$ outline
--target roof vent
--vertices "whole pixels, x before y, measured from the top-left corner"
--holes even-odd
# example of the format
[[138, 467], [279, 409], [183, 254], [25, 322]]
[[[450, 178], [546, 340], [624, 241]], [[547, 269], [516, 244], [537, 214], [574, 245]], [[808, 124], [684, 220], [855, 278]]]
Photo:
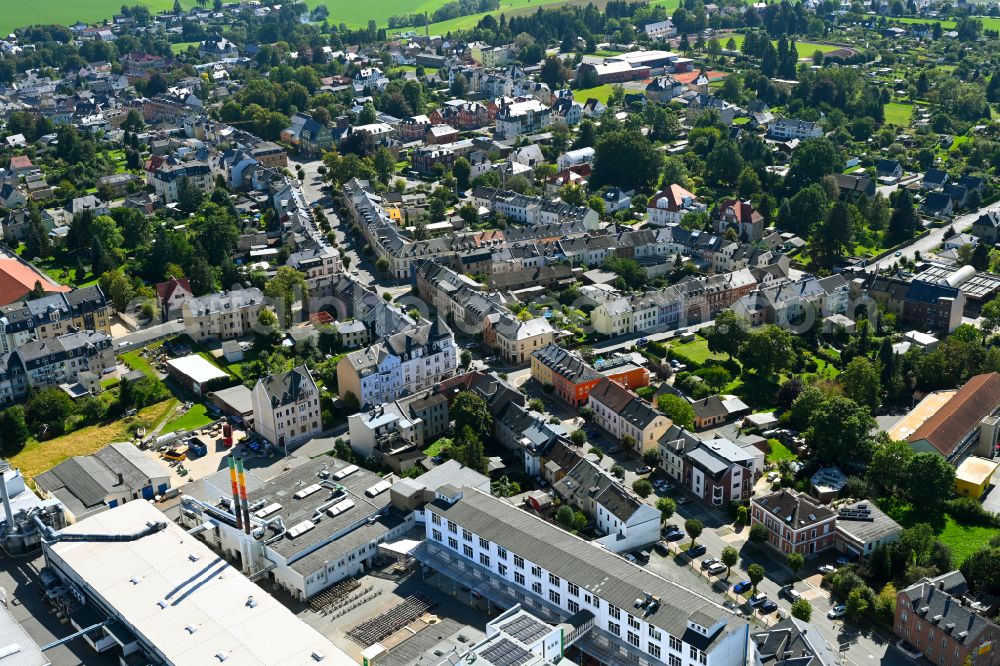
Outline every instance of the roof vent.
[[197, 562], [200, 558], [198, 554], [192, 552], [188, 555], [188, 559], [193, 562]]
[[193, 634], [198, 630], [198, 626], [193, 624], [186, 626], [185, 629], [189, 634]]
[[161, 609], [165, 609], [169, 604], [168, 600], [162, 599], [157, 602], [157, 604]]
[[223, 662], [229, 659], [230, 655], [229, 653], [224, 651], [220, 651], [213, 656], [221, 662]]
[[250, 595], [247, 599], [246, 604], [245, 602], [246, 607], [253, 608], [257, 607], [257, 603], [252, 595]]
[[130, 581], [133, 585], [137, 585], [143, 581], [142, 577], [137, 575], [131, 578], [130, 577]]

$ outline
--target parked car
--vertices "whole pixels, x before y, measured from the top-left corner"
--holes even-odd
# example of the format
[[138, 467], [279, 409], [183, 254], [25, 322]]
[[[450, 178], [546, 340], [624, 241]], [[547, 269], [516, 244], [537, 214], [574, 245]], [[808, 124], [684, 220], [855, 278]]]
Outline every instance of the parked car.
[[685, 538], [685, 533], [678, 531], [675, 531], [664, 534], [664, 539], [667, 541], [672, 542], [681, 540]]
[[634, 472], [638, 475], [644, 475], [648, 474], [652, 472], [652, 467], [644, 465], [639, 467]]
[[625, 553], [623, 556], [625, 559], [633, 563], [637, 563], [637, 560], [635, 556], [631, 553]]
[[841, 556], [836, 559], [835, 563], [836, 563], [837, 567], [841, 567], [846, 566], [852, 562], [847, 556]]
[[831, 565], [823, 565], [818, 568], [818, 573], [825, 575], [834, 573], [837, 569]]
[[774, 612], [778, 609], [778, 605], [772, 600], [766, 600], [758, 607], [758, 611], [763, 615], [766, 615]]
[[668, 556], [670, 552], [666, 541], [661, 540], [655, 543], [653, 547], [656, 552], [660, 555], [664, 557]]
[[644, 346], [648, 344], [649, 342], [648, 338], [644, 337], [643, 337], [639, 339], [638, 339], [636, 343], [639, 346]]
[[733, 593], [741, 594], [751, 589], [753, 584], [748, 580], [744, 580], [737, 583], [733, 586]]
[[714, 563], [707, 570], [709, 574], [713, 576], [717, 576], [725, 573], [728, 569], [725, 564], [718, 562]]
[[758, 594], [750, 598], [748, 602], [751, 607], [756, 607], [764, 603], [768, 598], [765, 593], [758, 593]]
[[705, 554], [707, 552], [707, 548], [702, 544], [698, 544], [691, 548], [686, 551], [690, 558], [698, 557]]
[[650, 559], [650, 555], [649, 551], [645, 550], [634, 551], [634, 556], [639, 563], [643, 564], [647, 564]]
[[830, 619], [836, 619], [844, 617], [846, 613], [846, 606], [843, 604], [839, 604], [834, 606], [828, 611], [827, 616]]
[[797, 590], [794, 589], [792, 585], [786, 585], [780, 589], [780, 594], [788, 599], [793, 602], [797, 601], [798, 599], [802, 598], [802, 594]]
[[701, 569], [704, 570], [708, 569], [711, 566], [719, 561], [715, 556], [709, 556], [701, 561]]

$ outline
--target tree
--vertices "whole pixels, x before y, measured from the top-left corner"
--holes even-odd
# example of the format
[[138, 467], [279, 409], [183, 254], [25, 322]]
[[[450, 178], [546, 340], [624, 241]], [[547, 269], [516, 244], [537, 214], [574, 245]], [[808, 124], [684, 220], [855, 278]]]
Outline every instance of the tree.
[[982, 307], [981, 314], [982, 319], [981, 328], [983, 332], [984, 339], [989, 337], [1000, 329], [1000, 296], [996, 296]]
[[702, 379], [705, 385], [712, 391], [717, 393], [724, 389], [732, 380], [732, 375], [723, 365], [709, 365], [697, 371], [697, 373]]
[[643, 499], [647, 498], [652, 492], [653, 488], [651, 482], [643, 477], [633, 482], [632, 487], [633, 491]]
[[58, 432], [62, 432], [66, 419], [74, 412], [74, 406], [71, 398], [63, 391], [56, 387], [50, 387], [41, 390], [29, 398], [27, 404], [27, 412], [35, 426], [44, 424]]
[[732, 567], [736, 565], [739, 559], [739, 553], [733, 546], [725, 546], [721, 553], [721, 561], [727, 568], [727, 578], [729, 577]]
[[798, 571], [805, 565], [805, 559], [803, 555], [796, 552], [791, 552], [786, 558], [786, 566], [792, 571], [793, 575], [797, 575]]
[[487, 469], [487, 462], [482, 439], [476, 435], [471, 426], [467, 425], [459, 430], [460, 434], [456, 442], [456, 450], [454, 458], [467, 467], [482, 473], [486, 473]]
[[818, 183], [825, 175], [839, 173], [843, 170], [844, 160], [837, 147], [826, 137], [805, 139], [793, 152], [788, 174], [785, 180], [785, 184], [788, 191], [795, 192], [804, 187], [813, 183]]
[[804, 622], [809, 622], [812, 614], [812, 607], [809, 601], [804, 598], [800, 598], [791, 604], [791, 615], [796, 618]]
[[691, 546], [694, 546], [698, 537], [702, 534], [704, 528], [702, 522], [697, 519], [689, 519], [685, 521], [685, 531], [691, 538]]
[[871, 606], [871, 601], [874, 597], [874, 593], [866, 584], [853, 589], [848, 595], [846, 605], [846, 615], [855, 622], [861, 621]]
[[671, 394], [663, 394], [657, 398], [657, 405], [661, 411], [671, 419], [676, 426], [690, 430], [694, 427], [694, 421], [695, 415], [694, 410], [690, 403], [679, 396]]
[[479, 394], [471, 391], [461, 391], [456, 397], [450, 409], [450, 414], [455, 423], [455, 432], [462, 432], [466, 427], [470, 428], [472, 433], [481, 440], [485, 440], [491, 436], [493, 425], [493, 418], [485, 401]]
[[843, 387], [845, 395], [860, 405], [864, 405], [873, 410], [880, 405], [881, 381], [878, 370], [873, 363], [863, 356], [856, 356], [848, 364], [838, 379]]
[[271, 280], [267, 282], [264, 288], [264, 295], [274, 301], [275, 310], [286, 326], [292, 323], [293, 305], [297, 302], [308, 302], [308, 287], [303, 274], [292, 267], [282, 265]]
[[731, 185], [735, 184], [743, 167], [743, 159], [735, 142], [728, 140], [718, 141], [706, 157], [706, 175], [709, 181], [717, 185]]
[[623, 466], [617, 463], [615, 463], [610, 469], [611, 474], [619, 478], [624, 478], [625, 470]]
[[375, 152], [372, 159], [373, 166], [378, 176], [379, 181], [384, 185], [388, 185], [395, 173], [395, 159], [390, 151], [382, 145]]
[[570, 433], [570, 440], [574, 445], [578, 446], [582, 446], [587, 443], [588, 439], [585, 431], [581, 429], [577, 429]]
[[470, 185], [471, 165], [467, 159], [463, 157], [459, 157], [455, 161], [452, 168], [452, 173], [456, 180], [458, 189], [463, 192], [468, 189]]
[[768, 540], [769, 534], [767, 529], [762, 523], [756, 523], [751, 526], [748, 536], [749, 541], [755, 544], [763, 544]]
[[706, 338], [709, 350], [715, 353], [726, 353], [731, 360], [739, 352], [740, 348], [746, 341], [750, 334], [749, 327], [745, 319], [732, 310], [726, 308], [717, 315], [712, 326], [702, 329], [701, 335]]
[[918, 228], [918, 222], [911, 193], [906, 189], [902, 187], [894, 197], [894, 206], [888, 224], [887, 235], [890, 242], [897, 243], [908, 240], [914, 236]]
[[665, 521], [666, 520], [673, 516], [676, 510], [676, 503], [671, 497], [660, 497], [656, 503], [656, 508], [661, 512], [661, 520]]
[[765, 378], [769, 378], [782, 369], [789, 367], [793, 356], [793, 351], [791, 334], [786, 330], [774, 325], [769, 325], [757, 331], [750, 333], [740, 352], [739, 357], [744, 368], [752, 368], [757, 375]]
[[818, 458], [824, 462], [840, 464], [864, 464], [871, 458], [874, 442], [870, 433], [878, 426], [867, 409], [859, 406], [851, 399], [841, 396], [833, 396], [818, 405], [809, 418], [809, 426], [806, 432], [806, 440], [810, 447], [814, 449]]
[[761, 190], [761, 181], [752, 167], [746, 165], [739, 174], [736, 185], [738, 195], [744, 200], [748, 200], [756, 196]]
[[662, 153], [644, 136], [636, 130], [617, 130], [604, 133], [597, 141], [590, 185], [593, 190], [606, 185], [617, 186], [624, 190], [648, 190], [657, 182], [662, 164]]
[[20, 450], [27, 442], [30, 436], [30, 431], [26, 422], [24, 408], [20, 405], [15, 405], [4, 410], [0, 416], [0, 433], [2, 437], [3, 451], [10, 453], [14, 453]]
[[753, 563], [748, 567], [747, 572], [748, 578], [752, 585], [752, 591], [755, 596], [757, 592], [757, 586], [764, 578], [766, 573], [764, 567], [757, 563]]
[[463, 367], [468, 368], [472, 361], [472, 356], [471, 352], [467, 350], [463, 350], [460, 356], [460, 362]]
[[974, 592], [995, 595], [1000, 593], [1000, 544], [984, 547], [967, 557], [960, 567], [961, 572]]
[[568, 530], [573, 530], [574, 512], [571, 506], [565, 504], [560, 506], [556, 513], [556, 521]]
[[913, 450], [907, 441], [893, 440], [887, 438], [875, 445], [872, 457], [866, 472], [867, 483], [882, 495], [892, 495], [906, 491], [910, 464], [914, 454]]
[[943, 457], [937, 453], [923, 452], [914, 455], [908, 466], [908, 494], [916, 509], [931, 510], [938, 507], [951, 496], [955, 477], [955, 468]]
[[852, 247], [852, 233], [856, 225], [857, 210], [853, 205], [843, 201], [836, 201], [820, 224], [813, 230], [812, 242], [816, 256], [816, 261], [825, 268], [832, 268], [843, 258], [845, 251]]
[[135, 294], [131, 284], [128, 279], [121, 270], [105, 272], [99, 279], [99, 285], [104, 294], [111, 299], [112, 305], [116, 312], [124, 312]]
[[561, 59], [555, 56], [550, 56], [545, 59], [538, 74], [541, 81], [549, 85], [552, 90], [555, 90], [563, 85], [566, 81], [568, 77], [567, 70]]
[[644, 464], [650, 467], [656, 467], [660, 461], [660, 454], [656, 448], [652, 448], [643, 452], [642, 459]]

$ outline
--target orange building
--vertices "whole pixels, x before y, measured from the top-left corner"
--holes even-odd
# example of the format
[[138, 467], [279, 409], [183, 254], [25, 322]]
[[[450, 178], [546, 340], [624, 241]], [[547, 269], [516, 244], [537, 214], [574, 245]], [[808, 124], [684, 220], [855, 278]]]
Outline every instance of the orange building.
[[565, 402], [575, 407], [587, 404], [591, 390], [605, 377], [631, 390], [649, 385], [650, 373], [645, 368], [629, 363], [599, 371], [590, 366], [579, 356], [555, 344], [551, 344], [532, 353], [531, 358], [531, 372], [534, 379], [544, 385], [552, 385], [557, 396]]

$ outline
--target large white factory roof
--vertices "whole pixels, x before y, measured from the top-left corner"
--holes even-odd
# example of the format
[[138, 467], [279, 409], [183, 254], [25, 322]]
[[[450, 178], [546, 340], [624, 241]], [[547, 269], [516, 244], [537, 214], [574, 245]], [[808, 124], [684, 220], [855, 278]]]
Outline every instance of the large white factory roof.
[[[355, 664], [351, 658], [195, 538], [169, 520], [167, 529], [131, 542], [58, 542], [48, 547], [54, 563], [68, 575], [76, 575], [109, 607], [116, 610], [118, 619], [155, 646], [170, 663], [179, 665], [224, 663], [228, 666], [338, 665]], [[89, 534], [128, 534], [142, 529], [147, 523], [167, 520], [163, 513], [144, 500], [130, 502], [67, 527], [63, 532]]]

